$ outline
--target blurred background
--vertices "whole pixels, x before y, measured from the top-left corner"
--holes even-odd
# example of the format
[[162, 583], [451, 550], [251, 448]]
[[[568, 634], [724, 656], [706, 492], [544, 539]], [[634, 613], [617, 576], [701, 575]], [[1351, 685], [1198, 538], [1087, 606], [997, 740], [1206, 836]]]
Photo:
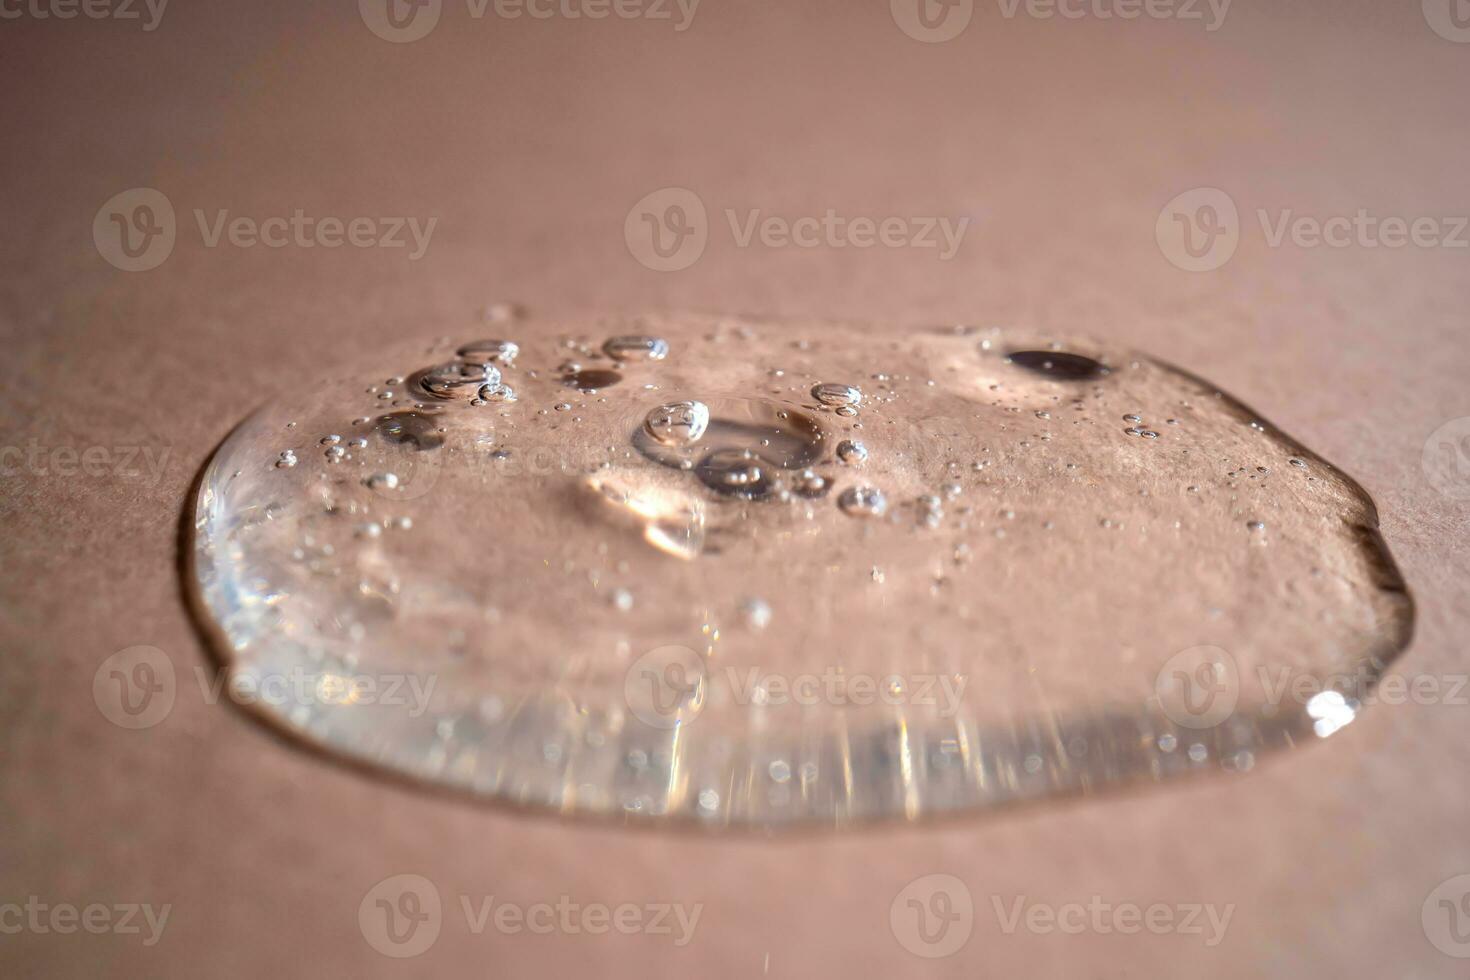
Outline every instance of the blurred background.
[[[296, 750], [231, 708], [181, 696], [168, 718], [145, 730], [123, 731], [100, 715], [90, 692], [98, 663], [133, 644], [161, 648], [183, 675], [208, 661], [178, 587], [179, 527], [192, 481], [221, 437], [260, 399], [403, 336], [463, 332], [501, 302], [543, 313], [679, 310], [866, 319], [895, 325], [1018, 325], [1134, 346], [1208, 375], [1357, 478], [1381, 506], [1385, 534], [1420, 604], [1419, 636], [1402, 663], [1410, 676], [1464, 674], [1469, 468], [1435, 476], [1422, 463], [1435, 434], [1470, 417], [1470, 229], [1470, 5], [1457, 1], [1264, 4], [1255, 0], [917, 0], [775, 3], [716, 0], [346, 0], [237, 4], [189, 0], [0, 0], [0, 216], [0, 418], [4, 422], [0, 562], [0, 972], [7, 976], [770, 975], [1463, 976], [1470, 937], [1470, 851], [1463, 830], [1470, 706], [1444, 703], [1372, 710], [1329, 745], [1234, 778], [921, 827], [765, 839], [701, 837], [528, 817], [391, 784]], [[689, 935], [500, 928], [469, 913], [495, 901], [702, 908]], [[380, 882], [404, 873], [430, 880], [445, 904], [436, 939], [411, 957], [384, 954], [359, 923], [359, 909]], [[1196, 905], [1234, 909], [1221, 932], [1038, 928], [1012, 916], [1021, 907]], [[893, 927], [889, 914], [911, 883], [932, 873], [956, 876], [975, 898], [959, 947], [942, 956]], [[895, 234], [865, 246], [854, 219], [893, 219]], [[93, 930], [53, 908], [98, 906]], [[93, 468], [63, 454], [101, 447]]]

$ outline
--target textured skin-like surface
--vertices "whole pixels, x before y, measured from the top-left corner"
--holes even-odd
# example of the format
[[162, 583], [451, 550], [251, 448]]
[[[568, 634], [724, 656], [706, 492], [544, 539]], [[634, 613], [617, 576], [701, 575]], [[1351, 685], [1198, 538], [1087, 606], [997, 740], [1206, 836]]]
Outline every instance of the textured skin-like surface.
[[[1424, 441], [1445, 421], [1468, 414], [1465, 253], [1451, 250], [1269, 247], [1254, 213], [1463, 215], [1470, 50], [1429, 32], [1416, 4], [1315, 4], [1233, 9], [1225, 25], [1013, 18], [984, 5], [960, 39], [924, 46], [898, 32], [884, 5], [704, 5], [688, 32], [640, 22], [470, 21], [461, 6], [421, 43], [389, 46], [368, 33], [350, 5], [181, 3], [148, 35], [123, 22], [19, 21], [0, 24], [5, 79], [0, 304], [6, 445], [168, 449], [158, 480], [22, 472], [1, 477], [1, 892], [6, 900], [173, 903], [164, 940], [145, 949], [135, 935], [0, 935], [5, 975], [651, 975], [921, 975], [1459, 976], [1464, 970], [1425, 939], [1420, 908], [1435, 885], [1470, 868], [1463, 825], [1470, 707], [1381, 705], [1324, 745], [1233, 778], [914, 829], [820, 838], [717, 840], [529, 818], [388, 783], [297, 750], [232, 708], [204, 703], [192, 671], [210, 662], [179, 593], [179, 523], [197, 470], [234, 423], [271, 386], [395, 337], [405, 323], [466, 321], [485, 302], [513, 297], [537, 310], [695, 308], [932, 324], [964, 320], [1091, 333], [1201, 371], [1356, 477], [1379, 503], [1385, 534], [1420, 604], [1419, 636], [1399, 665], [1406, 677], [1464, 673], [1467, 505], [1441, 496], [1419, 470]], [[459, 916], [421, 958], [390, 961], [363, 942], [356, 910], [373, 883], [407, 871], [431, 878], [453, 912], [460, 894], [509, 901], [704, 902], [695, 941], [676, 950], [665, 936], [472, 935]], [[972, 229], [952, 262], [925, 251], [737, 248], [722, 212], [759, 207], [774, 214], [973, 215]], [[398, 251], [204, 248], [192, 209], [213, 214], [440, 215], [431, 251], [415, 264]], [[1046, 902], [1235, 903], [1225, 942], [1207, 949], [1198, 936], [1002, 933], [990, 896]], [[97, 257], [89, 227], [103, 200], [140, 184], [165, 191], [185, 224], [173, 257], [152, 273], [122, 274]], [[622, 223], [633, 202], [666, 184], [696, 189], [715, 223], [706, 255], [683, 273], [648, 272], [627, 254]], [[1227, 189], [1248, 225], [1237, 255], [1215, 273], [1186, 274], [1163, 259], [1153, 237], [1160, 208], [1198, 185]], [[943, 870], [964, 880], [977, 901], [975, 935], [952, 959], [918, 960], [888, 930], [890, 902], [914, 877]], [[138, 643], [165, 650], [183, 682], [171, 715], [147, 731], [122, 731], [92, 701], [93, 673], [111, 653]]]

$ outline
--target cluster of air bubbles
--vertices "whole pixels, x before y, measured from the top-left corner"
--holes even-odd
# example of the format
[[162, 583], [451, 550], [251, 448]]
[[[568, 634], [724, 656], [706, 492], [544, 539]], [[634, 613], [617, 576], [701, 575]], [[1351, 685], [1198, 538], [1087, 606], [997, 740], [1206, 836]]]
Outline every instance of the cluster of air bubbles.
[[755, 497], [764, 496], [772, 490], [772, 480], [759, 457], [749, 450], [729, 448], [715, 451], [704, 457], [695, 468], [702, 481], [713, 489], [738, 496]]
[[808, 468], [798, 473], [795, 482], [795, 492], [799, 495], [805, 497], [820, 497], [829, 490], [829, 481], [822, 475], [812, 469]]
[[1156, 439], [1160, 437], [1158, 432], [1147, 428], [1142, 425], [1143, 421], [1142, 417], [1136, 414], [1131, 413], [1123, 416], [1122, 420], [1131, 424], [1124, 430], [1125, 434], [1150, 439]]
[[854, 486], [846, 488], [839, 496], [838, 505], [843, 512], [853, 517], [880, 517], [887, 511], [887, 499], [881, 491], [871, 486]]
[[921, 495], [916, 501], [919, 523], [927, 527], [937, 527], [943, 519], [943, 505], [940, 497], [933, 495]]

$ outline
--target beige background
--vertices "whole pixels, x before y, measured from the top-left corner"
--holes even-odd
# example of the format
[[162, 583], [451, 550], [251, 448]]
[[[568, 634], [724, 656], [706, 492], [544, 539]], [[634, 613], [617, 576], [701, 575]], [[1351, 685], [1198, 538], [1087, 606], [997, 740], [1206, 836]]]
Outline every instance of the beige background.
[[[1256, 214], [1470, 215], [1470, 46], [1436, 36], [1416, 3], [1237, 2], [1214, 33], [1197, 21], [1009, 18], [985, 1], [960, 37], [935, 45], [905, 37], [884, 3], [702, 3], [686, 32], [663, 20], [476, 19], [452, 0], [432, 34], [410, 45], [380, 41], [349, 2], [174, 3], [152, 33], [127, 20], [1, 20], [0, 318], [5, 446], [168, 450], [160, 478], [63, 475], [24, 465], [0, 478], [0, 901], [171, 903], [172, 917], [157, 947], [123, 935], [0, 935], [0, 975], [17, 976], [773, 975], [1458, 977], [1470, 969], [1431, 946], [1420, 923], [1424, 899], [1445, 878], [1470, 871], [1465, 815], [1470, 705], [1380, 706], [1327, 744], [1232, 778], [931, 826], [769, 840], [677, 836], [514, 815], [367, 777], [290, 747], [234, 709], [204, 704], [192, 675], [207, 660], [179, 592], [178, 527], [192, 478], [230, 426], [270, 389], [302, 383], [403, 332], [461, 332], [487, 303], [510, 299], [545, 312], [692, 308], [930, 323], [1026, 324], [1137, 345], [1209, 376], [1357, 477], [1379, 501], [1386, 535], [1420, 604], [1419, 637], [1399, 667], [1409, 677], [1465, 673], [1467, 506], [1432, 489], [1419, 463], [1431, 431], [1470, 412], [1470, 250], [1269, 247]], [[973, 225], [952, 262], [929, 250], [737, 248], [722, 213], [821, 214], [828, 206], [848, 215], [970, 215]], [[665, 936], [470, 935], [456, 908], [459, 894], [513, 901], [704, 903], [694, 942], [675, 950]], [[205, 248], [191, 212], [438, 217], [429, 251]], [[990, 896], [1005, 900], [1234, 903], [1226, 941], [1207, 949], [1198, 936], [1003, 934]], [[375, 954], [357, 928], [357, 903], [380, 878], [406, 871], [431, 878], [450, 908], [442, 934], [427, 954], [402, 962]], [[888, 928], [889, 902], [913, 878], [940, 870], [961, 877], [977, 901], [974, 935], [953, 958], [926, 962], [905, 951]], [[635, 263], [623, 239], [624, 216], [639, 197], [670, 184], [695, 190], [711, 213], [710, 247], [691, 269], [662, 275]], [[106, 656], [138, 643], [165, 650], [182, 682], [172, 715], [145, 732], [117, 729], [93, 705], [92, 676]], [[117, 272], [93, 247], [92, 217], [111, 195], [141, 185], [162, 190], [180, 216], [175, 252], [152, 272]], [[1200, 185], [1226, 190], [1242, 214], [1239, 251], [1218, 271], [1188, 274], [1167, 262], [1153, 234], [1161, 207]]]

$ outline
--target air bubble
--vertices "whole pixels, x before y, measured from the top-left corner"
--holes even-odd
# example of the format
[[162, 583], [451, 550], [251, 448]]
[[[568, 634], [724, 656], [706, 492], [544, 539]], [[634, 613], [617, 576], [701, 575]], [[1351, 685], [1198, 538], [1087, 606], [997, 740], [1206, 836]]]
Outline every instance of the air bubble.
[[464, 398], [474, 397], [482, 387], [499, 385], [502, 373], [494, 365], [457, 361], [442, 364], [418, 374], [418, 382], [423, 391], [439, 399]]
[[457, 356], [467, 362], [484, 364], [493, 363], [503, 366], [509, 366], [513, 363], [520, 350], [519, 345], [512, 341], [497, 339], [485, 339], [462, 345], [457, 350]]
[[884, 515], [887, 508], [887, 500], [883, 493], [876, 488], [864, 486], [846, 488], [838, 498], [838, 504], [844, 513], [856, 517], [876, 517]]
[[603, 345], [604, 352], [610, 357], [619, 361], [652, 360], [663, 360], [669, 354], [669, 343], [660, 337], [627, 335], [611, 337]]
[[862, 402], [862, 392], [858, 387], [840, 383], [821, 383], [814, 386], [811, 391], [812, 396], [823, 405], [836, 408], [855, 408]]
[[649, 433], [662, 444], [669, 446], [686, 446], [699, 440], [704, 434], [709, 424], [710, 415], [708, 406], [698, 401], [683, 401], [660, 405], [649, 412], [644, 423]]

